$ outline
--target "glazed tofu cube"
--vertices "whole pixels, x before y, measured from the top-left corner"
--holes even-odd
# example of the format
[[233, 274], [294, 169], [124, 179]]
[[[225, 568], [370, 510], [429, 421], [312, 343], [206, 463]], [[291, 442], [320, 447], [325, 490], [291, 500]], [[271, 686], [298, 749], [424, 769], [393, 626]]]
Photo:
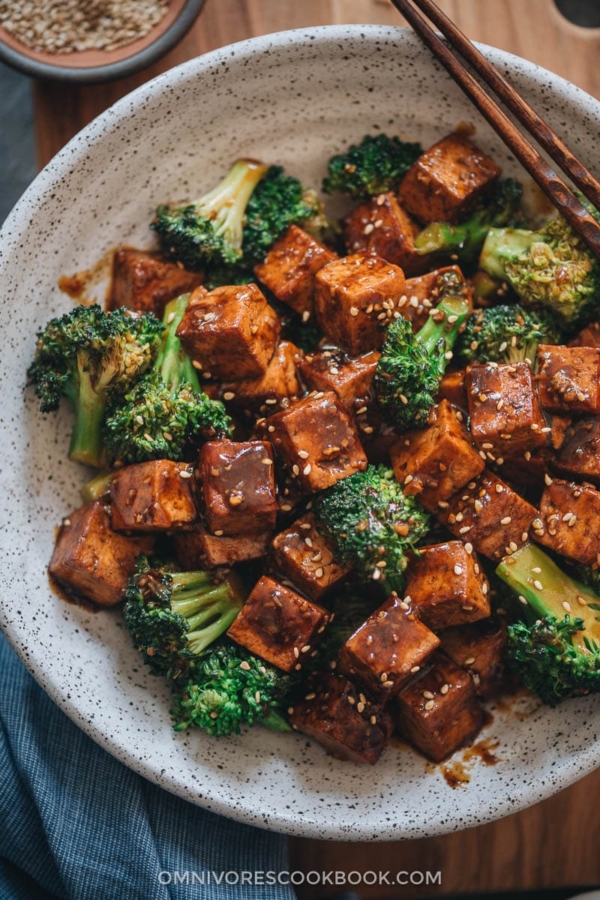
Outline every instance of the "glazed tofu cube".
[[498, 560], [515, 551], [527, 542], [530, 527], [536, 516], [536, 509], [488, 469], [452, 496], [438, 511], [438, 519], [449, 528], [452, 534], [488, 558]]
[[112, 526], [117, 531], [147, 532], [164, 531], [189, 526], [197, 517], [195, 489], [192, 467], [186, 464], [173, 462], [169, 460], [156, 460], [125, 467], [116, 471], [111, 486]]
[[372, 383], [380, 356], [379, 351], [373, 351], [354, 358], [349, 357], [342, 350], [328, 348], [308, 355], [302, 363], [300, 369], [303, 380], [310, 389], [317, 391], [333, 391], [340, 402], [348, 412], [354, 415], [372, 401]]
[[315, 312], [319, 326], [332, 341], [352, 356], [358, 356], [380, 347], [385, 337], [384, 325], [391, 319], [400, 299], [405, 293], [405, 279], [402, 269], [376, 256], [353, 255], [329, 263], [318, 272], [316, 277]]
[[417, 495], [421, 504], [430, 511], [435, 511], [440, 503], [447, 501], [454, 493], [482, 472], [485, 464], [473, 446], [469, 435], [457, 411], [444, 399], [436, 408], [432, 421], [427, 427], [405, 433], [392, 447], [390, 453], [394, 473], [406, 492]]
[[282, 339], [278, 345], [264, 375], [257, 378], [223, 384], [220, 396], [225, 401], [234, 404], [237, 409], [251, 413], [270, 414], [285, 406], [303, 392], [298, 377], [298, 367], [303, 358], [303, 352], [291, 342]]
[[264, 375], [277, 346], [280, 330], [280, 321], [274, 310], [270, 307], [260, 289], [254, 284], [219, 287], [209, 293], [202, 290], [194, 292], [189, 305], [177, 330], [177, 334], [185, 350], [204, 372], [224, 381], [242, 381]]
[[211, 441], [202, 446], [199, 459], [205, 516], [209, 531], [218, 536], [234, 536], [266, 531], [274, 529], [277, 515], [277, 502], [273, 467], [274, 463], [271, 444], [260, 441], [237, 442], [229, 441]]
[[435, 663], [427, 672], [407, 686], [395, 699], [393, 715], [400, 733], [420, 751], [434, 762], [441, 762], [478, 733], [484, 722], [483, 710], [476, 698], [473, 682], [469, 674], [440, 652], [435, 659]]
[[442, 641], [441, 650], [459, 666], [468, 671], [472, 678], [477, 693], [486, 700], [497, 695], [504, 681], [506, 666], [505, 661], [507, 637], [506, 623], [499, 618], [492, 617], [470, 625], [448, 628], [440, 636]]
[[462, 541], [452, 541], [420, 548], [408, 565], [405, 589], [420, 619], [433, 631], [477, 621], [491, 615], [489, 596], [489, 583], [474, 552], [469, 553]]
[[533, 536], [537, 542], [556, 552], [584, 565], [595, 565], [600, 563], [600, 531], [597, 524], [600, 513], [600, 492], [587, 485], [582, 485], [557, 479], [549, 479], [540, 502], [539, 516], [534, 523]]
[[308, 513], [297, 520], [288, 528], [276, 536], [272, 543], [273, 559], [278, 570], [312, 600], [318, 601], [351, 570], [351, 565], [343, 565], [336, 560], [334, 543], [319, 530], [316, 519], [312, 513]]
[[546, 425], [535, 391], [532, 370], [527, 361], [513, 364], [484, 365], [472, 365], [467, 370], [465, 382], [470, 420], [470, 429], [475, 445], [501, 459], [529, 450], [533, 451], [547, 444], [550, 427]]
[[308, 600], [289, 588], [267, 576], [262, 576], [247, 599], [241, 611], [227, 632], [229, 637], [266, 661], [285, 671], [300, 670], [309, 653], [330, 620], [330, 615], [326, 610]]
[[455, 222], [468, 213], [500, 175], [500, 168], [465, 136], [451, 133], [420, 156], [406, 174], [399, 189], [399, 201], [409, 213], [424, 223], [439, 221]]
[[472, 292], [459, 266], [450, 266], [440, 268], [419, 276], [406, 279], [405, 297], [400, 300], [398, 308], [402, 315], [410, 321], [413, 326], [413, 331], [417, 331], [426, 323], [430, 310], [438, 305], [440, 297], [440, 289], [447, 273], [455, 273], [463, 281], [466, 295], [471, 303]]
[[582, 419], [567, 428], [564, 439], [555, 462], [556, 468], [565, 474], [574, 478], [590, 481], [596, 484], [600, 484], [600, 417]]
[[466, 370], [458, 370], [450, 372], [444, 374], [440, 384], [439, 395], [440, 399], [445, 399], [452, 405], [462, 410], [467, 410], [468, 406], [467, 396], [465, 386]]
[[420, 228], [401, 207], [395, 194], [390, 192], [379, 195], [353, 209], [344, 220], [344, 238], [347, 249], [350, 253], [361, 253], [377, 256], [401, 268], [407, 274], [416, 274], [425, 270], [428, 265], [428, 258], [416, 252], [414, 242]]
[[284, 410], [258, 423], [257, 428], [272, 444], [288, 475], [294, 479], [305, 494], [326, 489], [341, 479], [366, 468], [367, 459], [351, 419], [333, 392], [315, 392], [296, 402]]
[[63, 521], [49, 567], [50, 576], [68, 593], [76, 597], [82, 597], [104, 607], [113, 606], [122, 600], [128, 580], [135, 570], [136, 561], [142, 549], [136, 541], [112, 531], [108, 508], [101, 500], [83, 505]]
[[390, 737], [393, 728], [391, 716], [378, 705], [371, 703], [349, 680], [334, 674], [327, 674], [309, 683], [305, 697], [289, 709], [290, 722], [293, 728], [313, 738], [323, 745], [331, 755], [339, 759], [376, 764]]
[[373, 696], [382, 698], [383, 703], [402, 687], [415, 673], [419, 671], [440, 643], [439, 638], [420, 620], [411, 604], [392, 593], [388, 598], [345, 643], [340, 652], [338, 666], [340, 672], [348, 677], [361, 683]]
[[571, 414], [576, 413], [591, 416], [600, 415], [600, 349], [591, 347], [570, 347], [547, 345], [541, 345], [538, 350], [538, 369], [537, 382], [541, 407], [550, 412]]
[[210, 534], [202, 524], [198, 524], [188, 531], [181, 531], [174, 535], [173, 542], [176, 556], [183, 570], [187, 571], [224, 566], [228, 567], [238, 563], [261, 558], [267, 554], [271, 542], [272, 530], [264, 531], [256, 531], [249, 535], [225, 536], [219, 537]]
[[171, 300], [198, 287], [203, 281], [204, 274], [188, 272], [177, 264], [166, 261], [158, 254], [135, 249], [130, 247], [120, 247], [114, 252], [109, 308], [114, 310], [120, 307], [125, 307], [140, 312], [150, 312], [162, 319], [165, 306]]
[[270, 290], [277, 299], [299, 313], [312, 313], [315, 287], [315, 276], [322, 267], [337, 258], [337, 254], [332, 251], [296, 225], [292, 225], [281, 239], [275, 243], [268, 253], [265, 260], [254, 268], [255, 277]]
[[572, 341], [568, 342], [570, 347], [581, 347], [600, 348], [600, 323], [596, 322], [595, 321], [581, 330]]

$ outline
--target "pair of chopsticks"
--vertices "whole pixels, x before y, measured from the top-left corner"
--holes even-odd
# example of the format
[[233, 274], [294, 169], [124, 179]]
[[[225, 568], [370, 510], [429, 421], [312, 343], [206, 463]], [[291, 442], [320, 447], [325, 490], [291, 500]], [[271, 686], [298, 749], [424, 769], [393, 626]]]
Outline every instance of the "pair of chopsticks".
[[[600, 183], [548, 124], [482, 54], [439, 7], [431, 0], [391, 0], [395, 6], [496, 131], [544, 192], [596, 256], [600, 259], [600, 225], [573, 192], [492, 98], [453, 51], [457, 51], [472, 67], [544, 149], [561, 170], [569, 177], [596, 209], [600, 210]], [[425, 14], [446, 39], [442, 40], [421, 12]]]

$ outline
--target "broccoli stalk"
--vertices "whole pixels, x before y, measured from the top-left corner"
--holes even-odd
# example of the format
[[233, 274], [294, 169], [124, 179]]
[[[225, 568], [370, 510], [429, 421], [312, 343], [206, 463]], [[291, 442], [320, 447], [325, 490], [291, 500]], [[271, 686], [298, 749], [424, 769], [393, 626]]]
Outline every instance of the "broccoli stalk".
[[457, 259], [463, 265], [468, 265], [476, 261], [484, 244], [488, 232], [491, 227], [504, 227], [516, 224], [520, 218], [520, 209], [522, 198], [522, 184], [512, 179], [508, 179], [498, 182], [493, 194], [487, 201], [485, 207], [476, 211], [465, 221], [459, 224], [452, 224], [445, 222], [435, 222], [428, 225], [415, 239], [415, 248], [418, 253], [425, 255], [440, 254]]
[[135, 314], [125, 308], [106, 313], [96, 304], [76, 307], [72, 312], [51, 320], [43, 331], [38, 333], [34, 359], [28, 371], [28, 383], [34, 384], [42, 412], [57, 410], [62, 395], [70, 400], [74, 410], [74, 419], [69, 452], [69, 458], [100, 468], [105, 462], [105, 451], [102, 431], [109, 397], [125, 390], [150, 366], [163, 331], [163, 325], [151, 314]]
[[465, 283], [457, 272], [447, 271], [441, 278], [440, 294], [442, 298], [437, 307], [417, 334], [413, 334], [410, 322], [403, 317], [396, 318], [389, 327], [374, 378], [374, 388], [379, 405], [386, 420], [393, 426], [403, 429], [419, 424], [424, 425], [428, 415], [435, 403], [435, 398], [448, 361], [452, 356], [452, 348], [462, 325], [470, 312], [470, 303]]
[[504, 280], [511, 286], [524, 306], [541, 308], [556, 316], [566, 328], [573, 330], [582, 325], [593, 315], [600, 286], [600, 266], [585, 244], [563, 218], [551, 219], [541, 230], [536, 232], [523, 229], [493, 228], [489, 230], [479, 261], [480, 268], [493, 277]]
[[358, 145], [351, 145], [345, 153], [331, 157], [328, 166], [328, 175], [323, 181], [322, 189], [326, 194], [341, 193], [357, 200], [364, 200], [379, 194], [396, 190], [407, 171], [423, 152], [420, 144], [404, 142], [397, 137], [390, 137], [384, 134], [374, 136], [366, 135]]
[[131, 638], [154, 675], [166, 675], [174, 681], [188, 675], [191, 663], [231, 626], [242, 606], [245, 594], [239, 579], [231, 573], [217, 584], [210, 573], [200, 571], [178, 572], [167, 566], [152, 565], [145, 556], [141, 556], [134, 574], [128, 584], [125, 596], [124, 621]]
[[157, 233], [166, 254], [182, 263], [187, 269], [198, 270], [209, 264], [232, 265], [242, 258], [243, 223], [247, 205], [256, 186], [268, 171], [268, 166], [253, 160], [240, 159], [236, 161], [228, 173], [218, 185], [197, 201], [159, 206], [151, 226]]
[[280, 706], [291, 684], [290, 676], [272, 666], [240, 646], [224, 640], [199, 657], [190, 669], [187, 679], [176, 685], [173, 696], [174, 704], [171, 712], [176, 732], [194, 725], [217, 738], [240, 732], [240, 726], [260, 723], [279, 731], [288, 730]]
[[456, 344], [456, 354], [465, 365], [490, 362], [513, 363], [528, 360], [534, 365], [536, 359], [539, 343], [556, 343], [559, 339], [558, 329], [550, 317], [542, 311], [527, 310], [517, 305], [499, 305], [492, 307], [476, 310], [467, 320], [464, 331], [460, 334]]
[[407, 565], [407, 552], [428, 532], [429, 516], [412, 497], [405, 495], [392, 470], [382, 465], [369, 465], [365, 471], [356, 473], [338, 482], [315, 499], [314, 510], [318, 519], [335, 543], [341, 562], [353, 564], [361, 578], [382, 581], [388, 593], [394, 590], [401, 592], [403, 584], [403, 574]]
[[110, 471], [103, 471], [87, 482], [83, 486], [80, 490], [80, 495], [84, 503], [96, 501], [109, 494], [112, 481], [114, 477], [114, 472]]
[[500, 578], [515, 591], [521, 601], [525, 620], [508, 627], [508, 661], [525, 686], [551, 707], [568, 698], [600, 691], [600, 600], [592, 591], [566, 574], [537, 546], [529, 543], [501, 563], [496, 571]]
[[202, 390], [196, 370], [182, 347], [176, 332], [189, 302], [189, 295], [183, 295], [167, 304], [164, 315], [165, 333], [152, 370], [123, 395], [115, 397], [110, 404], [106, 417], [104, 438], [107, 447], [119, 463], [129, 464], [156, 459], [181, 460], [187, 447], [199, 437], [218, 438], [228, 434], [231, 424], [222, 402], [210, 399]]

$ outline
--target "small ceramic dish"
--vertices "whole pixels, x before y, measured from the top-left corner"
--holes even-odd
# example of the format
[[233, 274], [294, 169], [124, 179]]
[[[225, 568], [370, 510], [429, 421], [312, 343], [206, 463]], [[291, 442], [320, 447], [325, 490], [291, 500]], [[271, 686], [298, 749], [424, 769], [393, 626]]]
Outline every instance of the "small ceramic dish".
[[163, 19], [142, 38], [113, 51], [99, 50], [88, 50], [57, 54], [34, 50], [26, 46], [0, 25], [0, 60], [34, 78], [89, 84], [104, 82], [125, 77], [143, 69], [162, 57], [180, 41], [191, 27], [204, 6], [205, 0], [170, 0], [168, 10]]
[[[434, 767], [406, 746], [391, 745], [374, 768], [329, 758], [321, 746], [298, 734], [278, 735], [258, 727], [231, 738], [216, 740], [199, 731], [177, 734], [170, 728], [168, 688], [142, 666], [124, 629], [119, 609], [95, 614], [62, 601], [49, 590], [46, 572], [54, 540], [54, 524], [80, 504], [79, 489], [91, 474], [66, 459], [72, 417], [65, 404], [58, 415], [41, 416], [33, 392], [22, 390], [37, 331], [51, 318], [72, 308], [72, 302], [56, 288], [59, 276], [89, 268], [118, 242], [150, 247], [152, 240], [148, 226], [157, 203], [167, 198], [198, 196], [221, 177], [236, 157], [247, 156], [281, 164], [307, 184], [319, 186], [328, 158], [365, 134], [384, 131], [429, 145], [462, 123], [473, 123], [477, 142], [502, 165], [506, 174], [522, 175], [508, 151], [412, 32], [397, 27], [337, 26], [273, 34], [224, 48], [175, 68], [124, 98], [74, 138], [37, 178], [10, 215], [0, 235], [3, 347], [0, 357], [2, 456], [0, 464], [0, 625], [32, 673], [64, 711], [109, 752], [152, 781], [194, 803], [245, 822], [298, 835], [345, 840], [385, 840], [422, 837], [462, 829], [502, 817], [544, 799], [600, 765], [600, 696], [574, 700], [554, 709], [506, 702], [494, 710], [479, 743], [480, 754], [468, 751], [445, 766]], [[600, 103], [553, 74], [499, 50], [484, 48], [484, 52], [581, 155], [592, 171], [600, 171]]]

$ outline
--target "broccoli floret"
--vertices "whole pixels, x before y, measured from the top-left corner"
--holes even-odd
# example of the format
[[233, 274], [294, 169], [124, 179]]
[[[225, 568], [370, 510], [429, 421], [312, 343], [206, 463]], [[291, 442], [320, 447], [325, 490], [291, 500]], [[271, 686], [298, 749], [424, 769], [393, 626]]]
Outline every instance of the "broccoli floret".
[[138, 314], [122, 308], [106, 314], [98, 304], [79, 306], [61, 317], [52, 319], [38, 335], [34, 359], [28, 371], [28, 383], [33, 384], [43, 413], [57, 410], [62, 395], [71, 401], [75, 416], [69, 452], [69, 458], [101, 468], [105, 461], [102, 430], [109, 394], [125, 391], [151, 364], [159, 344], [164, 326], [151, 314]]
[[178, 572], [173, 565], [153, 564], [142, 554], [126, 589], [124, 613], [125, 624], [134, 644], [153, 674], [167, 676], [173, 680], [185, 678], [193, 661], [214, 641], [222, 635], [232, 623], [241, 609], [245, 595], [238, 577], [231, 573], [217, 583], [211, 573], [200, 571]]
[[465, 329], [458, 337], [455, 349], [457, 355], [465, 365], [490, 362], [509, 363], [521, 362], [527, 359], [533, 364], [536, 360], [538, 344], [543, 343], [557, 343], [560, 339], [559, 331], [551, 317], [542, 311], [524, 309], [517, 305], [501, 305], [475, 311], [467, 320]]
[[157, 459], [182, 460], [186, 447], [201, 437], [211, 439], [223, 437], [229, 433], [231, 421], [222, 402], [210, 399], [202, 390], [196, 371], [182, 347], [176, 332], [189, 302], [189, 295], [183, 295], [166, 305], [164, 316], [165, 332], [161, 346], [152, 369], [125, 394], [116, 397], [110, 402], [106, 418], [104, 435], [106, 446], [121, 465]]
[[512, 669], [525, 685], [545, 703], [553, 706], [566, 699], [600, 691], [600, 599], [584, 585], [568, 576], [536, 545], [527, 544], [501, 563], [496, 570], [500, 578], [516, 592], [520, 599], [525, 621], [508, 626], [508, 660]]
[[301, 224], [304, 228], [317, 236], [326, 223], [322, 213], [321, 205], [314, 190], [305, 188], [297, 178], [285, 174], [281, 166], [271, 166], [265, 176], [256, 187], [247, 205], [242, 246], [245, 265], [250, 269], [264, 259], [269, 249], [277, 239], [283, 235], [291, 224]]
[[251, 195], [268, 170], [268, 166], [256, 161], [243, 159], [237, 161], [228, 173], [216, 187], [197, 201], [159, 206], [151, 226], [157, 233], [166, 254], [180, 262], [189, 270], [200, 270], [209, 265], [231, 265], [240, 261], [243, 254], [242, 247], [244, 218]]
[[341, 193], [357, 200], [363, 200], [378, 194], [396, 190], [407, 171], [424, 151], [419, 143], [405, 143], [397, 137], [389, 137], [385, 133], [374, 136], [366, 135], [358, 145], [351, 145], [345, 153], [331, 157], [328, 166], [328, 174], [323, 181], [322, 189], [326, 194]]
[[528, 307], [540, 307], [557, 317], [564, 327], [573, 330], [585, 324], [594, 313], [600, 288], [600, 266], [583, 241], [562, 217], [551, 220], [539, 231], [505, 228], [489, 230], [479, 261], [480, 268], [492, 276], [506, 281], [517, 294], [522, 304]]
[[281, 731], [284, 720], [280, 706], [292, 682], [290, 677], [240, 646], [225, 639], [211, 648], [195, 661], [186, 681], [177, 685], [174, 690], [172, 714], [175, 730], [180, 731], [194, 725], [217, 738], [240, 732], [241, 726], [259, 723], [273, 726], [277, 724]]
[[403, 576], [407, 564], [407, 553], [429, 529], [429, 516], [411, 496], [405, 495], [392, 470], [383, 465], [369, 465], [365, 471], [356, 473], [338, 482], [315, 499], [314, 510], [317, 517], [334, 542], [341, 561], [352, 563], [361, 577], [384, 581], [385, 589], [402, 591]]
[[474, 212], [466, 221], [455, 225], [444, 222], [430, 223], [415, 239], [415, 250], [423, 255], [440, 254], [457, 259], [463, 266], [471, 264], [477, 260], [485, 241], [488, 232], [491, 227], [515, 227], [522, 224], [521, 206], [523, 189], [521, 183], [513, 179], [505, 179], [497, 183], [491, 196], [486, 199], [485, 206]]
[[379, 406], [388, 423], [401, 429], [425, 424], [428, 415], [434, 405], [437, 392], [448, 361], [452, 356], [452, 349], [460, 328], [470, 311], [467, 287], [464, 281], [457, 272], [450, 270], [441, 277], [440, 293], [441, 301], [417, 334], [413, 334], [410, 322], [403, 317], [396, 318], [389, 327], [374, 378], [374, 387]]

